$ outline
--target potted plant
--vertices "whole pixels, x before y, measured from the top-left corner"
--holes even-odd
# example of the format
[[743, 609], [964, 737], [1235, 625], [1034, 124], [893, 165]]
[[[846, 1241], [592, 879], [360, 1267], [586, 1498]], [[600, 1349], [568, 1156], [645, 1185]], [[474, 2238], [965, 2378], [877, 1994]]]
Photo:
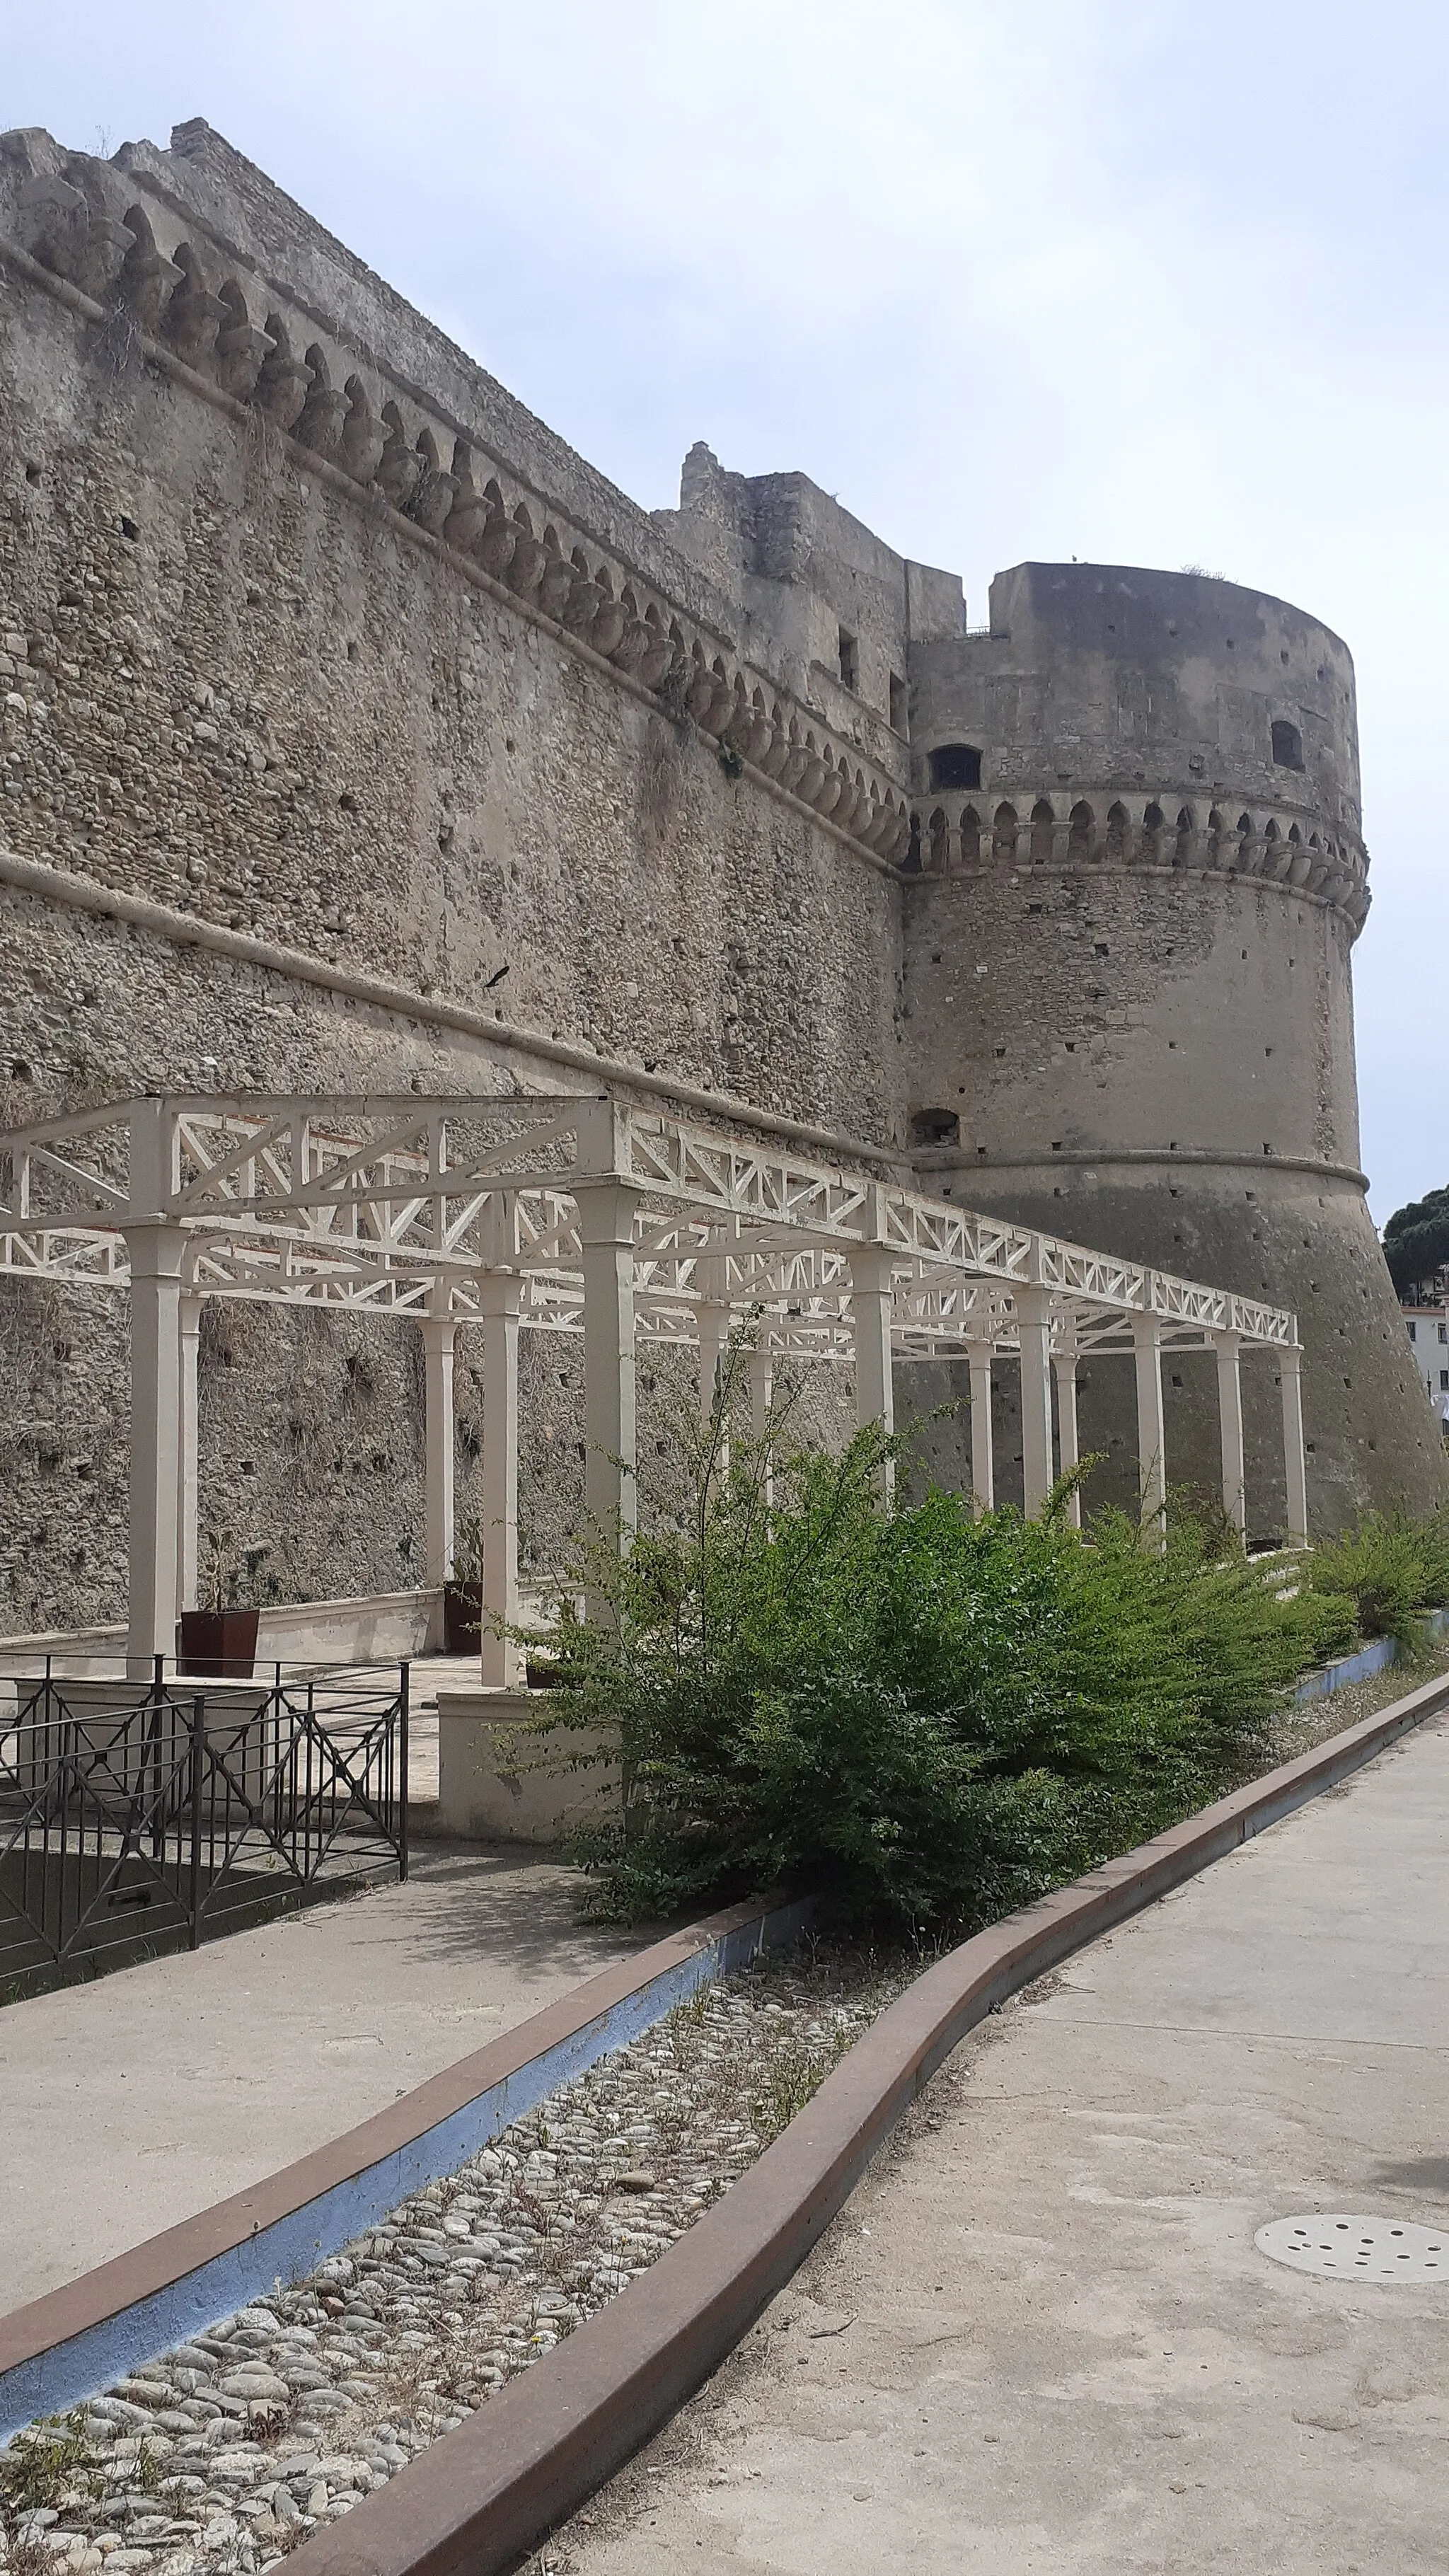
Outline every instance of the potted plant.
[[199, 1587], [202, 1605], [181, 1613], [179, 1672], [249, 1681], [254, 1671], [259, 1612], [256, 1596], [259, 1570], [270, 1551], [270, 1542], [256, 1541], [242, 1546], [228, 1529], [209, 1529], [205, 1532]]
[[461, 1518], [455, 1540], [453, 1573], [443, 1586], [444, 1649], [449, 1655], [481, 1654], [483, 1585], [481, 1540], [475, 1517]]

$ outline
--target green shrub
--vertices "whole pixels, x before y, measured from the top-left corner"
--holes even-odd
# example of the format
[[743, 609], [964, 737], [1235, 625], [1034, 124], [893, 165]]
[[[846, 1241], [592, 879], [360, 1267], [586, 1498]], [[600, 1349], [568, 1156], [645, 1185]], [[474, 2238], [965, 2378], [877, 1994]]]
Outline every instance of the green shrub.
[[1422, 1653], [1426, 1635], [1423, 1612], [1449, 1603], [1449, 1524], [1442, 1513], [1422, 1522], [1400, 1513], [1368, 1513], [1353, 1531], [1316, 1544], [1305, 1560], [1305, 1581], [1318, 1596], [1342, 1598], [1350, 1607], [1358, 1633], [1367, 1638], [1392, 1637], [1409, 1657]]
[[692, 1506], [679, 1527], [643, 1534], [624, 1558], [597, 1540], [569, 1578], [591, 1592], [592, 1616], [565, 1616], [546, 1641], [559, 1687], [547, 1723], [600, 1730], [623, 1761], [623, 1821], [583, 1838], [575, 1854], [595, 1873], [598, 1910], [628, 1920], [792, 1881], [826, 1890], [844, 1920], [918, 1929], [985, 1921], [1160, 1829], [1258, 1766], [1285, 1686], [1338, 1641], [1348, 1615], [1342, 1601], [1289, 1580], [1287, 1559], [1250, 1560], [1222, 1530], [1176, 1514], [1165, 1537], [1109, 1514], [1080, 1536], [1057, 1510], [1030, 1523], [1008, 1508], [975, 1520], [964, 1498], [935, 1490], [893, 1511], [881, 1499], [882, 1435], [862, 1431], [841, 1458], [783, 1451], [779, 1423], [764, 1443], [737, 1440], [726, 1466], [724, 1425], [733, 1402], [730, 1364], [713, 1422], [691, 1439]]

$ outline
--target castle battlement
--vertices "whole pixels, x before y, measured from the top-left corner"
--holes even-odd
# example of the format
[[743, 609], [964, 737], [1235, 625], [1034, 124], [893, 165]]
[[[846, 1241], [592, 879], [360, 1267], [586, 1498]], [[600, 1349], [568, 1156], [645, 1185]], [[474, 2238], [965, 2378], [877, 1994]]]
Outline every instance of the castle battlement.
[[[16, 247], [82, 298], [114, 357], [163, 364], [174, 382], [249, 410], [261, 433], [289, 438], [311, 460], [446, 549], [460, 569], [503, 588], [524, 614], [546, 621], [572, 647], [586, 648], [676, 716], [687, 716], [776, 792], [795, 799], [869, 855], [898, 860], [909, 842], [906, 745], [860, 706], [841, 724], [784, 687], [767, 649], [752, 662], [736, 643], [743, 610], [556, 439], [534, 435], [521, 462], [489, 414], [520, 428], [528, 417], [480, 370], [356, 262], [200, 122], [167, 154], [127, 145], [113, 163], [61, 150], [44, 134], [7, 137], [0, 221]], [[344, 318], [322, 312], [312, 297], [331, 286]], [[384, 355], [380, 343], [397, 338], [412, 366]], [[264, 239], [253, 212], [260, 198], [271, 219]]]

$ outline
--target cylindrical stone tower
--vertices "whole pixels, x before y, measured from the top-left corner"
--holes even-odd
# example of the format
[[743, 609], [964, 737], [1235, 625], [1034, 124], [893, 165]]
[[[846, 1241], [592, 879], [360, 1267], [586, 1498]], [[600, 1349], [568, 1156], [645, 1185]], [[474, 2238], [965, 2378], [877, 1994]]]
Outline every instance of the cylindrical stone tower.
[[[1426, 1405], [1362, 1193], [1349, 953], [1367, 912], [1352, 657], [1336, 635], [1286, 603], [1210, 577], [1100, 566], [1027, 564], [992, 583], [990, 633], [922, 644], [912, 653], [912, 744], [918, 765], [919, 869], [907, 881], [904, 1037], [914, 1156], [927, 1184], [980, 1207], [1297, 1309], [1304, 1346], [1311, 1513], [1317, 1526], [1336, 1526], [1369, 1501], [1429, 1507], [1449, 1489], [1438, 1427]], [[1168, 1478], [1210, 1484], [1217, 1431], [1203, 1362], [1169, 1363]], [[1271, 1406], [1261, 1403], [1248, 1483], [1254, 1528], [1271, 1530], [1282, 1506]], [[1130, 1454], [1112, 1361], [1100, 1364], [1084, 1404], [1083, 1446]]]

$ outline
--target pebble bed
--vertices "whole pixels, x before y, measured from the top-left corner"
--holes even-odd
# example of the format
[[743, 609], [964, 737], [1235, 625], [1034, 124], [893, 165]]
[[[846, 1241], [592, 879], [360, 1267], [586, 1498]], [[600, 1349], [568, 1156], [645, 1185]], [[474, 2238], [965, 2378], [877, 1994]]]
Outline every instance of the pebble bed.
[[0, 2567], [9, 2576], [57, 2576], [61, 2568], [116, 2576], [254, 2576], [386, 2481], [624, 2288], [751, 2164], [917, 1965], [842, 1952], [807, 1952], [704, 1989], [633, 2045], [609, 2055], [442, 2182], [428, 2186], [305, 2279], [285, 2285], [70, 2413], [20, 2434], [0, 2456]]

